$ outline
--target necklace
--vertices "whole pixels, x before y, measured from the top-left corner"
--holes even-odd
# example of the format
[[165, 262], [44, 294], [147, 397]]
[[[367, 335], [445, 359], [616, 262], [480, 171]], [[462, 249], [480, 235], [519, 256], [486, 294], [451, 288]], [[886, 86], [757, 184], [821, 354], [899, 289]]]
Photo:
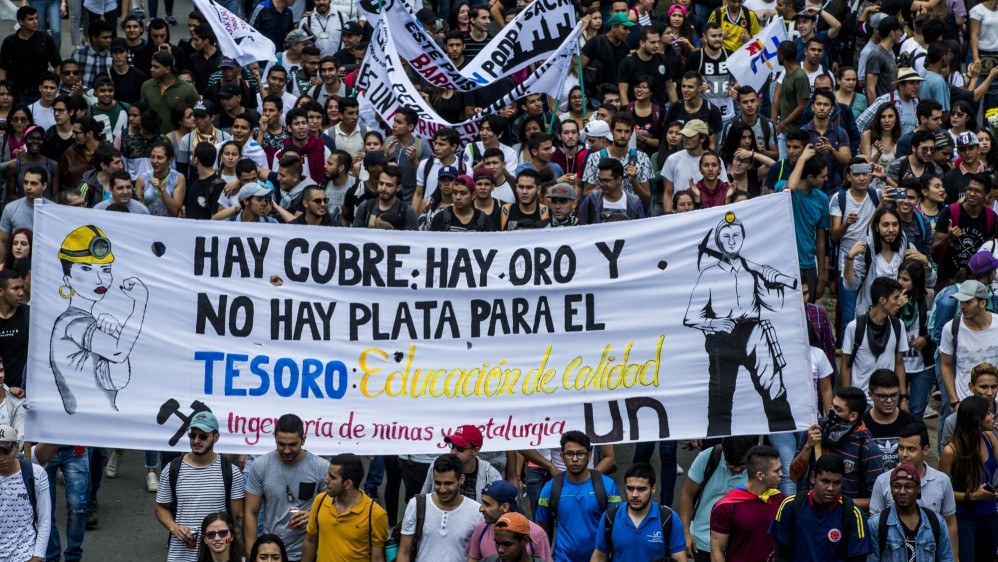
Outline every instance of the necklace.
[[293, 492], [290, 484], [293, 482], [297, 482], [298, 478], [298, 474], [302, 464], [303, 464], [304, 456], [299, 453], [299, 456], [303, 456], [297, 462], [295, 469], [289, 482], [287, 478], [285, 478], [287, 499], [289, 503], [295, 503], [295, 495]]

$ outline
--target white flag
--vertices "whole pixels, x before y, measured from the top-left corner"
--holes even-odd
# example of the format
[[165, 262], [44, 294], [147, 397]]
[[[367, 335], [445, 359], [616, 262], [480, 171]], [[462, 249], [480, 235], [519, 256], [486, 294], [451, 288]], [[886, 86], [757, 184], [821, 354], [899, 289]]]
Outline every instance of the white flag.
[[243, 20], [213, 0], [193, 0], [194, 5], [205, 17], [215, 34], [218, 42], [218, 46], [223, 55], [233, 59], [243, 66], [259, 61], [272, 61], [276, 59], [276, 49], [273, 42]]
[[431, 140], [436, 131], [444, 127], [453, 127], [460, 134], [463, 144], [474, 139], [478, 133], [478, 122], [486, 115], [494, 113], [526, 96], [538, 93], [547, 95], [560, 92], [578, 49], [577, 35], [581, 30], [582, 22], [566, 35], [558, 49], [520, 84], [472, 118], [458, 123], [450, 123], [438, 115], [431, 105], [426, 102], [408, 76], [400, 61], [400, 56], [392, 33], [382, 20], [377, 25], [364, 63], [358, 75], [359, 102], [362, 117], [367, 122], [373, 122], [375, 113], [386, 122], [390, 122], [393, 115], [402, 106], [411, 107], [419, 114], [420, 120], [413, 134], [417, 138]]
[[777, 49], [780, 43], [788, 39], [785, 26], [781, 18], [774, 18], [761, 32], [754, 36], [750, 40], [727, 58], [727, 66], [733, 78], [742, 86], [748, 85], [757, 90], [761, 89], [770, 75], [775, 72], [782, 72], [782, 68], [777, 59]]
[[542, 0], [531, 2], [463, 67], [458, 69], [433, 37], [420, 24], [403, 0], [386, 0], [382, 6], [384, 18], [372, 11], [378, 8], [377, 4], [366, 0], [359, 2], [362, 8], [368, 10], [368, 22], [384, 21], [390, 31], [399, 56], [428, 83], [438, 87], [463, 92], [468, 92], [493, 83], [535, 63], [544, 60], [560, 47], [564, 38], [576, 27], [575, 8], [571, 0]]

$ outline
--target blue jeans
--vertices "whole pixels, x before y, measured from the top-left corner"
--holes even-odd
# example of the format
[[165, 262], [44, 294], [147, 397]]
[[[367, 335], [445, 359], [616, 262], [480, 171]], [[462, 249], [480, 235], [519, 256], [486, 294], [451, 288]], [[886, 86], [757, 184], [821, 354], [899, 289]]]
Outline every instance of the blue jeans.
[[958, 529], [958, 540], [960, 559], [969, 561], [984, 560], [993, 560], [995, 551], [998, 546], [998, 514], [993, 512], [986, 515], [967, 515], [959, 513], [956, 514]]
[[[928, 402], [929, 394], [935, 381], [935, 367], [931, 367], [919, 372], [911, 373], [907, 373], [906, 378], [908, 384], [909, 404], [909, 413], [917, 419], [921, 420], [926, 408]], [[940, 427], [942, 424], [942, 420], [940, 420]]]
[[[660, 476], [658, 484], [660, 492], [660, 504], [671, 507], [674, 499], [674, 492], [676, 477], [677, 455], [677, 441], [671, 440], [667, 441], [659, 441]], [[638, 442], [635, 447], [633, 462], [650, 462], [651, 456], [654, 451], [656, 442]]]
[[60, 6], [61, 0], [30, 0], [29, 5], [38, 11], [38, 28], [40, 32], [44, 33], [46, 29], [51, 30], [51, 36], [54, 40], [57, 51], [61, 49], [61, 25]]
[[804, 432], [790, 432], [770, 434], [768, 437], [771, 445], [779, 452], [783, 477], [780, 483], [780, 491], [787, 495], [794, 495], [797, 491], [796, 483], [790, 479], [790, 465], [797, 452], [799, 441], [804, 437]]
[[524, 486], [530, 505], [530, 509], [535, 519], [536, 515], [536, 508], [538, 499], [541, 491], [544, 485], [550, 478], [550, 474], [546, 469], [531, 466], [527, 466], [526, 471]]
[[[844, 283], [840, 277], [838, 285], [838, 305], [839, 311], [837, 332], [838, 336], [838, 341], [841, 342], [843, 337], [844, 331], [848, 323], [855, 319], [856, 305], [858, 295], [858, 291], [852, 291], [844, 288]], [[843, 248], [839, 251], [848, 251], [848, 249]], [[851, 349], [847, 352], [851, 353]]]
[[61, 467], [65, 482], [67, 509], [66, 549], [62, 556], [67, 562], [82, 560], [82, 545], [84, 541], [86, 518], [86, 511], [89, 498], [90, 482], [90, 464], [89, 451], [82, 447], [82, 453], [78, 454], [73, 446], [61, 446], [45, 468], [50, 482], [49, 490], [53, 508], [51, 533], [46, 554], [46, 562], [59, 562], [61, 550], [59, 531], [56, 526], [55, 510], [57, 485], [56, 472]]
[[[148, 0], [149, 13], [147, 17], [152, 18], [157, 17], [159, 1], [157, 0]], [[174, 0], [164, 0], [165, 7], [167, 15], [173, 15]], [[238, 13], [237, 9], [232, 9], [236, 7], [236, 1], [231, 1], [229, 2], [221, 2], [224, 7], [235, 14]]]
[[385, 473], [385, 462], [383, 456], [376, 456], [371, 461], [368, 469], [368, 473], [363, 485], [365, 493], [369, 496], [374, 497], [377, 493], [384, 479]]

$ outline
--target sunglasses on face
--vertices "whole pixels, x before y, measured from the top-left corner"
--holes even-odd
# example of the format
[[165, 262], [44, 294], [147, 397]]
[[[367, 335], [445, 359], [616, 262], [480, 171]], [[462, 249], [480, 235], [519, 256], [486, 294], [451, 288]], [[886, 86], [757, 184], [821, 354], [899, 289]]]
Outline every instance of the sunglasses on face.
[[224, 539], [229, 536], [229, 530], [225, 529], [226, 530], [210, 531], [205, 532], [205, 537], [210, 540], [217, 538]]
[[191, 431], [187, 434], [191, 440], [196, 440], [207, 441], [210, 439], [210, 435], [208, 434], [195, 431]]
[[77, 70], [65, 70], [60, 73], [65, 76], [75, 75], [79, 75], [81, 71]]

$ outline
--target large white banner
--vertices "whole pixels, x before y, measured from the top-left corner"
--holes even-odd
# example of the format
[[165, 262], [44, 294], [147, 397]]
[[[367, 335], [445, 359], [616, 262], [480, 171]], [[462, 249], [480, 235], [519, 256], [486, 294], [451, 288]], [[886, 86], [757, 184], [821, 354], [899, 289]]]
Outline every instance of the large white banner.
[[581, 28], [581, 23], [564, 39], [558, 49], [520, 84], [503, 97], [487, 107], [474, 117], [459, 123], [451, 123], [438, 115], [434, 109], [423, 99], [405, 71], [394, 42], [394, 34], [384, 26], [384, 22], [379, 22], [374, 32], [368, 54], [358, 76], [357, 84], [361, 115], [369, 122], [374, 122], [373, 115], [377, 114], [384, 122], [389, 123], [397, 110], [403, 106], [411, 107], [420, 115], [420, 121], [413, 134], [417, 138], [431, 140], [436, 131], [445, 127], [453, 127], [460, 133], [463, 144], [474, 140], [478, 134], [478, 122], [486, 115], [497, 112], [525, 96], [538, 93], [547, 95], [561, 91], [578, 49], [576, 37]]
[[186, 449], [189, 420], [209, 408], [221, 422], [220, 450], [260, 454], [272, 449], [275, 418], [293, 412], [305, 420], [309, 449], [316, 453], [431, 453], [445, 450], [444, 438], [457, 426], [473, 423], [483, 429], [486, 451], [557, 446], [561, 432], [579, 428], [600, 443], [804, 430], [816, 417], [789, 193], [779, 193], [736, 205], [653, 219], [541, 231], [468, 235], [217, 222], [138, 216], [51, 205], [35, 207], [27, 436], [32, 441], [150, 450]]
[[215, 34], [222, 54], [233, 59], [243, 66], [259, 61], [271, 61], [276, 59], [276, 48], [273, 42], [243, 20], [213, 0], [193, 0], [194, 5], [205, 17]]
[[383, 4], [384, 18], [377, 15], [378, 3], [367, 0], [360, 4], [368, 13], [369, 24], [385, 21], [392, 33], [399, 53], [426, 82], [435, 86], [456, 91], [468, 92], [492, 83], [539, 61], [544, 60], [562, 44], [563, 40], [576, 26], [575, 8], [571, 0], [536, 0], [531, 2], [484, 47], [481, 52], [460, 69], [456, 67], [433, 37], [425, 30], [402, 0], [385, 0]]
[[771, 74], [782, 72], [783, 68], [777, 58], [777, 50], [780, 42], [787, 40], [787, 33], [786, 28], [781, 18], [774, 18], [765, 28], [728, 57], [727, 66], [733, 78], [741, 85], [748, 85], [757, 90], [761, 89]]

